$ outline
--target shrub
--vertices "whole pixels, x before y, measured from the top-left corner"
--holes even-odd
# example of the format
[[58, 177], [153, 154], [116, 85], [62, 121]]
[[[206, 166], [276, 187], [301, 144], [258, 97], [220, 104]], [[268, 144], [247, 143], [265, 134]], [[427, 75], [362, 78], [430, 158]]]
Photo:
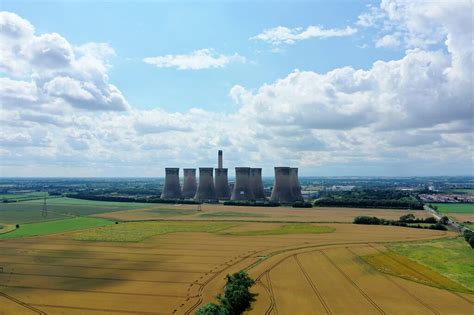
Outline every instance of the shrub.
[[470, 247], [474, 249], [474, 236], [471, 236], [468, 242], [469, 242], [469, 245], [472, 246]]
[[427, 217], [429, 218], [425, 218], [424, 221], [426, 223], [433, 223], [433, 224], [437, 223], [437, 219], [433, 217]]
[[16, 227], [17, 229], [21, 227], [20, 226], [19, 224], [16, 224]]
[[292, 207], [295, 208], [312, 208], [312, 204], [308, 202], [298, 201], [294, 203], [293, 203]]
[[408, 214], [401, 216], [399, 219], [400, 222], [405, 222], [409, 223], [415, 221], [415, 216], [412, 214]]
[[381, 220], [380, 219], [376, 217], [362, 216], [358, 216], [354, 218], [353, 223], [358, 224], [362, 224], [377, 225], [381, 224]]
[[449, 218], [447, 216], [443, 216], [440, 220], [439, 222], [442, 224], [447, 225], [449, 222]]
[[463, 236], [466, 242], [470, 242], [469, 241], [472, 236], [474, 236], [474, 232], [470, 230], [466, 229], [465, 229], [463, 233]]
[[443, 231], [447, 230], [446, 226], [444, 226], [444, 225], [440, 223], [437, 223], [432, 225], [428, 228], [430, 229], [437, 230], [445, 230]]
[[220, 304], [211, 303], [207, 303], [196, 311], [195, 315], [229, 315], [229, 313], [226, 307]]

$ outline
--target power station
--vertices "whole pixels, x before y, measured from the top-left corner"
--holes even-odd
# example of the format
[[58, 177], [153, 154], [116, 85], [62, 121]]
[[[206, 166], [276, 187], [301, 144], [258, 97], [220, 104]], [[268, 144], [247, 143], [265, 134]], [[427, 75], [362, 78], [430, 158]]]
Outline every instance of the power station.
[[180, 184], [179, 179], [179, 168], [165, 168], [165, 182], [163, 190], [161, 196], [162, 199], [181, 199], [182, 197]]
[[192, 168], [186, 168], [184, 169], [183, 170], [183, 175], [184, 177], [182, 191], [182, 197], [186, 199], [191, 199], [195, 196], [197, 188], [196, 173], [196, 169]]
[[[266, 199], [262, 178], [262, 168], [239, 167], [235, 167], [235, 182], [231, 193], [228, 178], [228, 168], [223, 168], [223, 152], [219, 149], [217, 168], [205, 167], [199, 168], [199, 177], [196, 181], [196, 168], [187, 168], [183, 169], [183, 185], [181, 189], [179, 177], [179, 168], [165, 168], [165, 182], [161, 197], [163, 199], [193, 199], [198, 201], [213, 202], [220, 200], [245, 201], [265, 201]], [[274, 182], [270, 197], [270, 201], [286, 204], [304, 200], [302, 196], [298, 175], [298, 168], [286, 167], [274, 167]]]

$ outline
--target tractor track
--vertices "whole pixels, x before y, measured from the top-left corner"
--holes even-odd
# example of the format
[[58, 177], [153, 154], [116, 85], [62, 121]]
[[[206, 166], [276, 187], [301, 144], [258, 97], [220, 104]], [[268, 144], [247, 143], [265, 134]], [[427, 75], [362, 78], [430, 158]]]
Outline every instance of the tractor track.
[[344, 277], [347, 281], [353, 285], [353, 287], [357, 289], [361, 295], [365, 297], [368, 302], [378, 310], [380, 314], [386, 314], [384, 310], [372, 300], [372, 298], [355, 283], [344, 271], [331, 260], [323, 250], [319, 250], [325, 258], [329, 261], [331, 265], [337, 269]]
[[310, 277], [302, 265], [299, 259], [297, 254], [296, 254], [294, 255], [293, 255], [295, 260], [302, 272], [309, 284], [321, 303], [325, 310], [328, 315], [331, 315], [332, 313], [331, 309], [329, 307], [322, 296]]
[[2, 292], [0, 292], [0, 296], [4, 297], [13, 302], [24, 307], [29, 309], [34, 312], [41, 315], [46, 315], [48, 314], [42, 311], [43, 310], [38, 309], [31, 305], [15, 298], [14, 297]]

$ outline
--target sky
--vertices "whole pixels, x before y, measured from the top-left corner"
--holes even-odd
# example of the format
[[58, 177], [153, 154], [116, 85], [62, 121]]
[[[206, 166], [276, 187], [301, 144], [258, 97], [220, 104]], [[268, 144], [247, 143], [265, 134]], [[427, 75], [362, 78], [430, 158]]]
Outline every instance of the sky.
[[401, 176], [474, 175], [473, 144], [473, 9], [471, 1], [414, 1], [392, 0], [372, 1], [258, 2], [176, 2], [9, 1], [2, 0], [0, 9], [0, 176], [163, 176], [165, 167], [215, 167], [218, 148], [224, 150], [224, 165], [230, 168], [240, 166], [263, 167], [263, 176], [272, 176], [274, 166], [298, 166], [302, 176]]

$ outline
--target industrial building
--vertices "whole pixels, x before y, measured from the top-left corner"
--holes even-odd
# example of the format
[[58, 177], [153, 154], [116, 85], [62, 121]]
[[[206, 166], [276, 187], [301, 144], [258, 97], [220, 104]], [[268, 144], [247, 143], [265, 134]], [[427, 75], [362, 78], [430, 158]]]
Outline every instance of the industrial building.
[[215, 169], [215, 177], [214, 179], [216, 195], [219, 200], [228, 200], [231, 196], [231, 194], [228, 181], [228, 170], [227, 168], [223, 168], [223, 154], [222, 150], [218, 150], [218, 168]]
[[196, 193], [193, 199], [200, 201], [216, 201], [217, 199], [214, 183], [213, 174], [213, 168], [199, 168], [199, 181]]
[[[183, 185], [181, 190], [179, 178], [179, 168], [165, 168], [165, 184], [161, 196], [162, 199], [194, 199], [200, 201], [205, 201], [214, 202], [218, 200], [249, 201], [255, 200], [260, 201], [266, 200], [262, 179], [262, 168], [238, 167], [235, 168], [235, 182], [231, 190], [228, 180], [228, 169], [223, 167], [223, 153], [221, 149], [218, 152], [218, 167], [214, 169], [210, 167], [199, 168], [199, 178], [197, 182], [196, 177], [196, 169], [192, 168], [183, 169], [184, 174]], [[275, 174], [273, 187], [271, 191], [270, 201], [289, 204], [298, 201], [304, 201], [301, 191], [298, 175], [298, 168], [284, 167], [274, 167]]]
[[263, 184], [262, 179], [262, 169], [260, 168], [251, 168], [250, 171], [250, 184], [253, 195], [255, 200], [265, 200], [265, 196]]
[[250, 179], [250, 167], [236, 167], [235, 170], [236, 178], [234, 186], [231, 197], [231, 200], [255, 200], [251, 186]]
[[195, 195], [197, 190], [196, 169], [192, 168], [186, 168], [184, 169], [183, 170], [183, 175], [184, 177], [182, 191], [182, 197], [186, 199], [190, 199], [194, 198]]
[[181, 199], [182, 197], [180, 184], [179, 177], [179, 168], [165, 168], [165, 182], [163, 190], [161, 196], [162, 199]]

